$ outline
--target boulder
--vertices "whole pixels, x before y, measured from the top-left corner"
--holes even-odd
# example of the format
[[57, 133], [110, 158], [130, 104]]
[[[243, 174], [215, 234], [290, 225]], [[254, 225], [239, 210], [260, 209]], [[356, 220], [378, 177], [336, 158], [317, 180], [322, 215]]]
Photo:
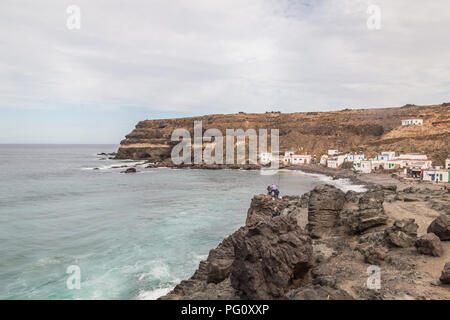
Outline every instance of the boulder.
[[400, 231], [394, 231], [389, 233], [386, 239], [388, 240], [389, 244], [393, 245], [391, 246], [399, 247], [403, 248], [410, 247], [415, 244], [414, 243], [415, 239], [414, 238], [409, 236], [405, 233]]
[[137, 172], [136, 168], [130, 168], [126, 169], [127, 170], [120, 172], [123, 173], [128, 173], [126, 174], [131, 173], [135, 173]]
[[439, 238], [433, 233], [429, 233], [419, 238], [415, 241], [415, 248], [416, 246], [418, 252], [422, 254], [434, 256], [438, 257], [442, 256], [443, 252], [444, 252], [443, 247]]
[[396, 220], [393, 225], [393, 229], [401, 231], [412, 237], [417, 237], [417, 234], [418, 226], [415, 222], [415, 219], [411, 218], [410, 219]]
[[450, 215], [446, 214], [442, 214], [433, 221], [430, 225], [427, 230], [428, 233], [433, 233], [439, 237], [442, 241], [450, 240]]
[[308, 207], [308, 222], [307, 229], [313, 238], [321, 238], [330, 235], [338, 222], [339, 214], [343, 207], [345, 202], [345, 193], [333, 186], [329, 185], [320, 185], [310, 192]]
[[388, 251], [384, 248], [375, 246], [373, 245], [369, 245], [369, 246], [361, 248], [361, 250], [360, 250], [364, 257], [365, 262], [372, 265], [380, 265], [382, 261], [386, 259]]
[[391, 228], [385, 230], [385, 238], [390, 245], [396, 247], [400, 247], [404, 248], [413, 246], [415, 242], [417, 236], [417, 232], [418, 226], [415, 222], [415, 219], [406, 219], [402, 220], [396, 220]]
[[369, 229], [386, 224], [388, 218], [385, 213], [383, 205], [384, 201], [384, 192], [380, 190], [375, 190], [360, 194], [348, 193], [346, 198], [350, 200], [341, 214], [340, 218], [341, 224], [346, 226], [354, 233], [361, 233]]
[[450, 262], [447, 262], [445, 265], [440, 278], [440, 281], [445, 284], [450, 284]]
[[232, 265], [230, 278], [232, 287], [241, 292], [243, 298], [252, 299], [273, 299], [282, 298], [291, 283], [302, 280], [310, 269], [313, 252], [311, 239], [297, 224], [287, 217], [279, 216], [267, 221], [263, 221], [249, 227], [247, 231], [236, 235], [232, 238], [235, 258]]

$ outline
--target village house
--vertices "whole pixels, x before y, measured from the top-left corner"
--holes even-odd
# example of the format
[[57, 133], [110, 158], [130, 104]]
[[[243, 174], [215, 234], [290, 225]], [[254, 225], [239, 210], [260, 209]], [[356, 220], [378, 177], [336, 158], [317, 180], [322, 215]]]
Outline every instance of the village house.
[[450, 169], [450, 159], [446, 159], [445, 163], [445, 167], [446, 169]]
[[277, 157], [271, 154], [273, 153], [270, 152], [261, 152], [260, 155], [260, 162], [262, 165], [266, 165], [270, 163], [272, 162], [270, 161], [278, 161]]
[[292, 159], [291, 160], [291, 156], [295, 154], [295, 151], [290, 150], [286, 150], [283, 158], [283, 163], [288, 164], [290, 164]]
[[328, 155], [330, 156], [334, 156], [339, 154], [339, 150], [328, 150]]
[[339, 168], [338, 167], [338, 160], [336, 158], [332, 158], [327, 160], [327, 167], [335, 169]]
[[376, 156], [375, 159], [376, 160], [381, 160], [385, 161], [392, 160], [395, 156], [395, 152], [382, 152], [382, 153]]
[[370, 160], [360, 161], [359, 171], [362, 173], [371, 173], [372, 171], [372, 161]]
[[432, 161], [428, 159], [426, 155], [423, 155], [415, 153], [410, 153], [408, 154], [404, 154], [394, 158], [393, 160], [394, 160], [398, 163], [401, 168], [410, 167], [418, 168], [423, 169], [430, 169], [432, 166]]
[[345, 160], [345, 156], [343, 155], [341, 155], [336, 157], [330, 158], [327, 161], [327, 167], [336, 169], [340, 167], [344, 162]]
[[409, 119], [405, 120], [402, 120], [402, 126], [417, 125], [423, 125], [423, 119]]
[[322, 155], [320, 159], [320, 164], [324, 166], [327, 166], [328, 155]]
[[388, 160], [384, 162], [384, 169], [389, 170], [391, 170], [400, 168], [400, 162], [395, 160]]
[[423, 170], [422, 177], [423, 181], [430, 181], [435, 182], [436, 180], [439, 182], [446, 182], [446, 183], [450, 182], [450, 176], [449, 171], [445, 170], [437, 169], [430, 169], [428, 170]]
[[293, 165], [297, 165], [310, 164], [311, 162], [311, 155], [300, 155], [294, 154], [292, 155], [291, 156], [291, 162]]
[[348, 154], [346, 155], [345, 156], [345, 161], [356, 163], [358, 163], [366, 159], [364, 154]]

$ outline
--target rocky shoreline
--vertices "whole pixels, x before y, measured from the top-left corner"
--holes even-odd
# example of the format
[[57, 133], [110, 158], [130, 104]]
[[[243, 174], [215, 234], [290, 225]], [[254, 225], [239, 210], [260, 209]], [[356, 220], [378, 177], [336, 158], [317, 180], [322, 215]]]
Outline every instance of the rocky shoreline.
[[[450, 212], [448, 206], [450, 195], [449, 190], [421, 185], [398, 188], [401, 184], [384, 183], [373, 186], [369, 191], [361, 193], [350, 191], [346, 193], [330, 185], [321, 185], [301, 196], [286, 196], [279, 200], [266, 195], [255, 195], [247, 213], [246, 224], [211, 250], [206, 260], [202, 261], [192, 277], [183, 281], [161, 299], [295, 299], [303, 300], [388, 299], [450, 299]], [[380, 288], [376, 289], [367, 287], [368, 269], [372, 266], [379, 268], [381, 277]], [[276, 206], [281, 212], [281, 216], [271, 217]]]

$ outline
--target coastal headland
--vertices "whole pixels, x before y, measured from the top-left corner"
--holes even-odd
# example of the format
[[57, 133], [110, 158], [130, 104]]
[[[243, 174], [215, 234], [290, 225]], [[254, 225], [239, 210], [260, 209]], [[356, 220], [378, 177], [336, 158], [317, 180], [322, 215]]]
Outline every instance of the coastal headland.
[[[309, 300], [394, 299], [450, 299], [449, 275], [450, 259], [450, 195], [449, 190], [443, 187], [424, 183], [403, 183], [380, 174], [378, 180], [367, 192], [359, 193], [352, 191], [344, 192], [330, 185], [320, 185], [306, 194], [276, 199], [268, 195], [257, 195], [252, 199], [245, 225], [220, 243], [199, 266], [191, 278], [183, 281], [162, 299], [288, 299]], [[276, 217], [271, 216], [276, 207], [281, 211], [281, 215]]]
[[[170, 165], [171, 150], [178, 142], [171, 141], [171, 135], [175, 129], [186, 129], [194, 137], [194, 129], [193, 125], [195, 121], [202, 121], [202, 130], [217, 129], [225, 135], [226, 129], [253, 129], [257, 131], [263, 129], [279, 129], [279, 151], [292, 150], [298, 153], [311, 155], [317, 159], [329, 149], [337, 148], [342, 152], [364, 152], [368, 157], [382, 151], [393, 150], [402, 153], [416, 152], [426, 154], [436, 163], [441, 162], [440, 153], [449, 153], [450, 143], [450, 103], [444, 103], [439, 105], [423, 106], [407, 105], [402, 107], [365, 109], [344, 109], [340, 111], [322, 112], [305, 112], [291, 113], [269, 112], [258, 114], [241, 112], [236, 114], [219, 114], [185, 118], [149, 120], [140, 121], [132, 132], [127, 135], [125, 139], [121, 141], [116, 157], [118, 159], [146, 160], [157, 165], [164, 166]], [[402, 126], [402, 120], [411, 118], [423, 119], [423, 126]], [[203, 142], [204, 148], [211, 142]]]

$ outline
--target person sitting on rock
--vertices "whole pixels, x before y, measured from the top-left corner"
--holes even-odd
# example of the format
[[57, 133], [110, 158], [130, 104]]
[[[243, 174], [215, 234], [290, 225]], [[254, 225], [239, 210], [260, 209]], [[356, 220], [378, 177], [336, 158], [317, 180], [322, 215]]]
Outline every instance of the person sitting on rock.
[[278, 207], [275, 207], [273, 213], [272, 212], [272, 217], [275, 217], [280, 215], [280, 211], [279, 211]]
[[272, 195], [272, 189], [270, 185], [268, 185], [267, 188], [268, 195]]
[[271, 187], [272, 192], [275, 190], [277, 190], [277, 186], [274, 184], [272, 184]]

